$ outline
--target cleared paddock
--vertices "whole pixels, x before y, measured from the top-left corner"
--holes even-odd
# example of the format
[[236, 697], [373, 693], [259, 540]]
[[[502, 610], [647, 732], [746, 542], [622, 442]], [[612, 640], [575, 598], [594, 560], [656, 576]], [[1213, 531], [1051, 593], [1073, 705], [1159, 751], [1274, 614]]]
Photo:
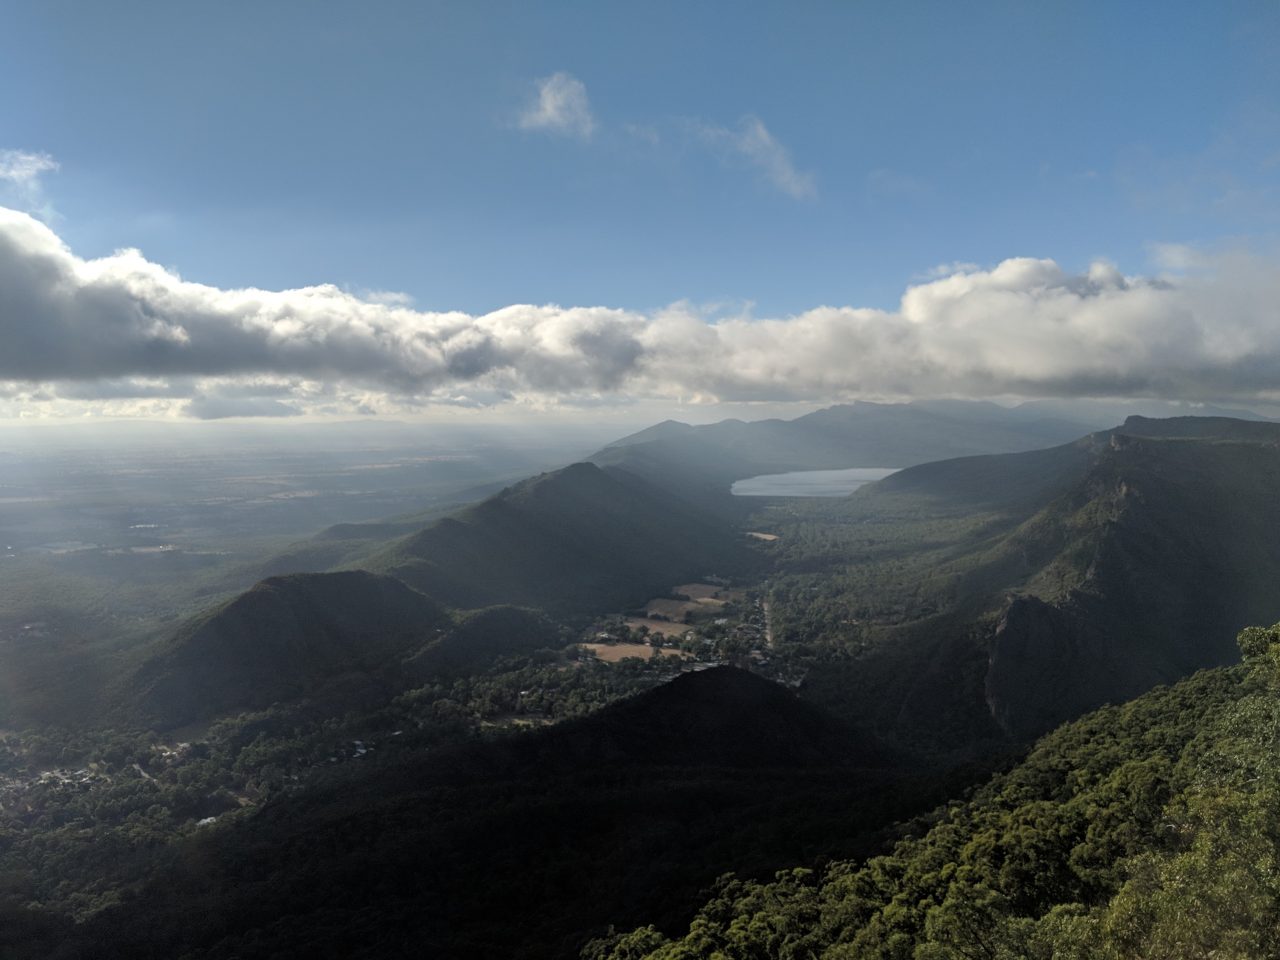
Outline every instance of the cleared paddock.
[[645, 644], [622, 643], [616, 644], [592, 643], [585, 643], [580, 646], [593, 652], [596, 658], [604, 662], [618, 662], [626, 658], [633, 657], [643, 659], [651, 659], [655, 656], [660, 655], [676, 657], [685, 657], [682, 651], [676, 650], [655, 648]]

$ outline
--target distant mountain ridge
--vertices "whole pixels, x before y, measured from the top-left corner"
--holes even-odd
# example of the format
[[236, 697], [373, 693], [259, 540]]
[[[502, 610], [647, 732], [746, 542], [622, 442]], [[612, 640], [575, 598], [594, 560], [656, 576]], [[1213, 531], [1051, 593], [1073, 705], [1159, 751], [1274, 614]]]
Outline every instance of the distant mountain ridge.
[[[863, 673], [886, 670], [883, 710], [925, 719], [944, 703], [983, 702], [997, 725], [1009, 735], [1025, 740], [1103, 703], [1124, 701], [1162, 683], [1235, 659], [1234, 636], [1245, 624], [1280, 620], [1280, 496], [1280, 424], [1209, 418], [1150, 419], [1133, 416], [1124, 425], [1051, 450], [950, 460], [907, 469], [858, 492], [853, 501], [869, 512], [907, 509], [1004, 511], [1009, 525], [957, 548], [931, 571], [933, 588], [958, 599], [950, 614], [901, 628], [902, 640], [917, 652], [873, 657]], [[930, 669], [906, 665], [919, 657]]]
[[668, 489], [679, 490], [705, 503], [716, 494], [726, 494], [733, 481], [761, 474], [856, 467], [902, 467], [964, 455], [1024, 451], [1057, 444], [1078, 437], [1084, 430], [1079, 422], [1048, 416], [1034, 417], [990, 403], [936, 402], [929, 404], [883, 404], [863, 402], [829, 407], [792, 420], [726, 421], [697, 427], [669, 420], [614, 442], [591, 456], [592, 463], [624, 469]]
[[[167, 719], [251, 707], [300, 696], [344, 673], [412, 655], [429, 638], [421, 631], [449, 626], [441, 605], [466, 611], [505, 604], [578, 619], [634, 606], [682, 581], [712, 575], [759, 575], [766, 560], [743, 542], [722, 481], [742, 471], [762, 469], [761, 444], [791, 464], [854, 456], [836, 438], [862, 437], [862, 457], [898, 442], [891, 427], [911, 422], [950, 432], [950, 444], [975, 443], [975, 435], [956, 431], [957, 409], [944, 405], [947, 416], [913, 407], [859, 404], [819, 411], [797, 421], [726, 422], [705, 428], [663, 423], [602, 450], [621, 465], [577, 464], [527, 479], [388, 544], [362, 561], [372, 572], [273, 578], [184, 628], [138, 677], [142, 704]], [[955, 589], [983, 608], [962, 616], [957, 624], [985, 623], [988, 649], [980, 655], [969, 642], [949, 641], [939, 659], [985, 656], [983, 697], [998, 728], [1018, 737], [1029, 736], [1108, 699], [1122, 699], [1230, 655], [1230, 638], [1243, 623], [1268, 619], [1272, 607], [1258, 595], [1280, 561], [1256, 533], [1280, 522], [1271, 489], [1280, 425], [1228, 418], [1129, 419], [1122, 427], [1052, 448], [945, 460], [908, 468], [863, 491], [858, 502], [869, 507], [896, 499], [947, 504], [951, 510], [994, 509], [1017, 521], [998, 537], [966, 549], [938, 570], [941, 579], [967, 568]], [[942, 703], [958, 695], [936, 664], [906, 690], [901, 676], [887, 676], [888, 703]], [[960, 409], [991, 440], [988, 405], [965, 405]], [[1192, 636], [1221, 639], [1221, 650], [1187, 644]], [[1032, 442], [1017, 431], [1001, 434], [1008, 443]], [[657, 469], [668, 456], [681, 466]], [[912, 634], [924, 650], [934, 641]], [[657, 481], [634, 471], [656, 469]]]

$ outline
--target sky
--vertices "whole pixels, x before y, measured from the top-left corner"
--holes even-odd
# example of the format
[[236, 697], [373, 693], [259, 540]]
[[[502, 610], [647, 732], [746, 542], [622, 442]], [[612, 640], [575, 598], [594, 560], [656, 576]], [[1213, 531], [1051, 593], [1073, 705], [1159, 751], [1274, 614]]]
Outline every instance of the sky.
[[700, 411], [918, 397], [1164, 397], [1200, 401], [1280, 401], [1280, 4], [1260, 3], [390, 3], [0, 2], [0, 417], [431, 417], [464, 410], [492, 416], [653, 409]]

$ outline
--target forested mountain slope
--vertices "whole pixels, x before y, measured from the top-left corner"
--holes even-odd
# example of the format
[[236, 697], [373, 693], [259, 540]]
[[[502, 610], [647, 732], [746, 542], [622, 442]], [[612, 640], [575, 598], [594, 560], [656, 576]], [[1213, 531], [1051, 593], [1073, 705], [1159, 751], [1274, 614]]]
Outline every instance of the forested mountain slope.
[[1234, 634], [1246, 624], [1280, 617], [1280, 598], [1272, 589], [1280, 574], [1280, 426], [1205, 417], [1159, 421], [1131, 418], [1124, 426], [1049, 450], [947, 461], [910, 468], [859, 491], [844, 503], [778, 508], [772, 514], [783, 537], [773, 590], [782, 640], [805, 644], [819, 661], [855, 652], [855, 662], [815, 672], [809, 690], [822, 701], [843, 698], [879, 729], [939, 730], [955, 744], [1004, 737], [1027, 739], [1104, 702], [1117, 702], [1201, 668], [1232, 660]]
[[699, 891], [729, 866], [765, 875], [790, 862], [849, 850], [876, 850], [879, 830], [907, 809], [918, 812], [937, 802], [943, 783], [895, 770], [880, 746], [769, 681], [733, 668], [693, 673], [582, 718], [533, 733], [405, 755], [386, 754], [332, 773], [303, 792], [283, 794], [256, 813], [186, 837], [153, 861], [149, 882], [71, 933], [64, 942], [67, 957], [277, 956], [546, 958], [574, 956], [588, 937], [605, 932], [609, 922], [685, 918]]
[[191, 620], [151, 654], [129, 682], [121, 699], [154, 724], [171, 727], [237, 710], [261, 708], [275, 702], [313, 694], [346, 675], [375, 673], [437, 636], [450, 619], [436, 603], [392, 578], [360, 571], [296, 575], [266, 579], [242, 595]]
[[[760, 558], [746, 549], [726, 512], [735, 513], [726, 487], [730, 479], [764, 469], [834, 465], [906, 456], [906, 443], [916, 454], [994, 445], [996, 449], [1029, 445], [1045, 424], [1013, 422], [1001, 408], [976, 404], [957, 412], [900, 405], [859, 404], [820, 411], [794, 421], [728, 422], [704, 428], [665, 423], [602, 451], [602, 463], [622, 450], [621, 467], [581, 463], [525, 480], [434, 522], [426, 515], [395, 524], [335, 529], [272, 560], [265, 572], [275, 573], [295, 563], [304, 570], [334, 562], [354, 563], [399, 580], [445, 606], [466, 609], [509, 603], [577, 618], [627, 607], [667, 591], [675, 583], [712, 574], [740, 575], [761, 570]], [[318, 680], [369, 667], [425, 638], [417, 629], [439, 615], [407, 608], [422, 599], [385, 582], [349, 572], [339, 575], [273, 576], [248, 593], [198, 618], [145, 666], [133, 687], [145, 715], [167, 726], [235, 708], [253, 708], [313, 691]], [[371, 554], [378, 537], [400, 534], [412, 531]]]
[[1280, 631], [1280, 626], [1242, 632], [1243, 666], [1206, 671], [1121, 706], [1103, 708], [1044, 737], [1023, 762], [976, 792], [970, 800], [953, 802], [911, 826], [892, 853], [863, 862], [837, 862], [816, 873], [804, 868], [779, 874], [771, 884], [724, 880], [684, 933], [671, 938], [653, 926], [594, 944], [583, 954], [592, 960], [669, 960], [711, 957], [829, 958], [1043, 960], [1177, 960], [1193, 957], [1269, 958], [1280, 952], [1280, 836], [1274, 811], [1280, 804], [1280, 765], [1276, 738], [1280, 723]]
[[469, 608], [504, 603], [535, 607], [562, 614], [602, 613], [638, 604], [685, 579], [739, 573], [754, 562], [732, 526], [629, 472], [580, 463], [515, 484], [494, 496], [395, 543], [369, 561], [370, 568], [394, 576], [448, 605]]
[[581, 463], [525, 480], [382, 548], [366, 564], [373, 569], [269, 577], [245, 593], [194, 618], [159, 645], [141, 651], [142, 662], [113, 697], [124, 714], [162, 729], [333, 690], [335, 685], [368, 685], [371, 698], [441, 667], [452, 669], [470, 662], [491, 642], [510, 654], [512, 639], [540, 638], [542, 645], [564, 644], [558, 626], [518, 611], [464, 620], [441, 645], [421, 650], [453, 624], [443, 607], [465, 610], [518, 606], [580, 619], [637, 605], [683, 581], [714, 575], [738, 575], [758, 569], [761, 559], [747, 548], [740, 533], [721, 518], [704, 515], [696, 506], [629, 473]]

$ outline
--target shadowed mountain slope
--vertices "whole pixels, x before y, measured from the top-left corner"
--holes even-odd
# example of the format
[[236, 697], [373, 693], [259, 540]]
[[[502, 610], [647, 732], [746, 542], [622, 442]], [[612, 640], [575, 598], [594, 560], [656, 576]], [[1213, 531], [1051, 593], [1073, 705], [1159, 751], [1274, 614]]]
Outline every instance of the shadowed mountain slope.
[[1029, 580], [1025, 595], [1015, 597], [1004, 612], [993, 635], [986, 691], [995, 717], [1015, 734], [1030, 735], [1099, 703], [1127, 699], [1150, 687], [1235, 658], [1234, 635], [1250, 622], [1270, 622], [1280, 616], [1280, 598], [1273, 588], [1280, 574], [1280, 427], [1263, 423], [1243, 441], [1235, 428], [1213, 435], [1195, 423], [1194, 440], [1167, 428], [1159, 440], [1139, 433], [1149, 426], [1137, 422], [1116, 432], [1077, 488], [1050, 506], [1010, 539], [1010, 549], [1056, 542], [1057, 554]]
[[261, 708], [274, 702], [308, 695], [347, 673], [376, 671], [435, 637], [449, 619], [437, 604], [394, 579], [360, 571], [324, 574], [304, 574], [266, 579], [240, 596], [188, 622], [142, 666], [132, 680], [131, 692], [143, 715], [167, 727], [240, 709]]
[[1120, 706], [1103, 708], [1044, 737], [1024, 760], [962, 801], [953, 802], [909, 828], [892, 852], [863, 864], [837, 861], [820, 872], [781, 873], [769, 884], [732, 882], [716, 889], [693, 923], [671, 941], [660, 923], [596, 944], [582, 955], [590, 960], [677, 960], [692, 956], [779, 957], [1072, 957], [1117, 960], [1225, 956], [1264, 959], [1280, 952], [1280, 907], [1274, 810], [1280, 801], [1280, 769], [1275, 748], [1280, 626], [1242, 634], [1243, 666], [1206, 671]]
[[480, 669], [499, 657], [531, 653], [536, 650], [565, 646], [569, 639], [560, 626], [540, 611], [510, 606], [495, 606], [464, 614], [457, 623], [406, 661], [404, 665], [408, 677], [418, 679], [457, 675], [473, 669]]
[[[1011, 455], [966, 458], [910, 468], [858, 492], [841, 507], [848, 525], [923, 522], [926, 529], [970, 522], [958, 538], [902, 547], [918, 551], [903, 615], [867, 626], [872, 648], [853, 668], [837, 668], [814, 680], [827, 700], [843, 682], [854, 687], [850, 698], [875, 712], [875, 725], [950, 728], [961, 739], [1002, 734], [1025, 740], [1103, 703], [1126, 700], [1155, 685], [1234, 658], [1234, 634], [1249, 622], [1267, 622], [1280, 616], [1275, 587], [1280, 571], [1280, 425], [1207, 418], [1183, 418], [1161, 421], [1133, 417], [1123, 426], [1062, 447]], [[878, 572], [882, 580], [894, 570], [890, 563]], [[866, 602], [855, 595], [846, 601], [855, 607]]]
[[704, 514], [693, 505], [629, 473], [582, 463], [526, 480], [388, 547], [369, 562], [371, 568], [394, 576], [449, 605], [468, 609], [500, 603], [537, 607], [564, 614], [598, 613], [638, 604], [685, 578], [738, 572], [753, 561], [730, 526]]
[[138, 898], [99, 915], [83, 933], [113, 948], [102, 956], [159, 957], [190, 953], [204, 957], [325, 955], [359, 957], [427, 956], [540, 958], [573, 956], [587, 936], [604, 932], [606, 918], [634, 921], [655, 912], [678, 921], [699, 890], [728, 868], [766, 876], [779, 864], [841, 850], [873, 849], [873, 833], [901, 811], [937, 801], [937, 788], [888, 771], [877, 746], [774, 684], [730, 667], [691, 674], [577, 721], [530, 734], [411, 757], [334, 775], [327, 783], [268, 805], [258, 815], [194, 837], [180, 848]]
[[530, 770], [570, 772], [615, 763], [714, 768], [877, 766], [887, 757], [875, 743], [774, 682], [733, 667], [716, 668], [683, 674], [647, 693], [606, 707], [586, 718], [557, 725], [542, 734], [494, 747], [485, 758], [488, 763], [495, 758], [508, 771], [524, 764]]

